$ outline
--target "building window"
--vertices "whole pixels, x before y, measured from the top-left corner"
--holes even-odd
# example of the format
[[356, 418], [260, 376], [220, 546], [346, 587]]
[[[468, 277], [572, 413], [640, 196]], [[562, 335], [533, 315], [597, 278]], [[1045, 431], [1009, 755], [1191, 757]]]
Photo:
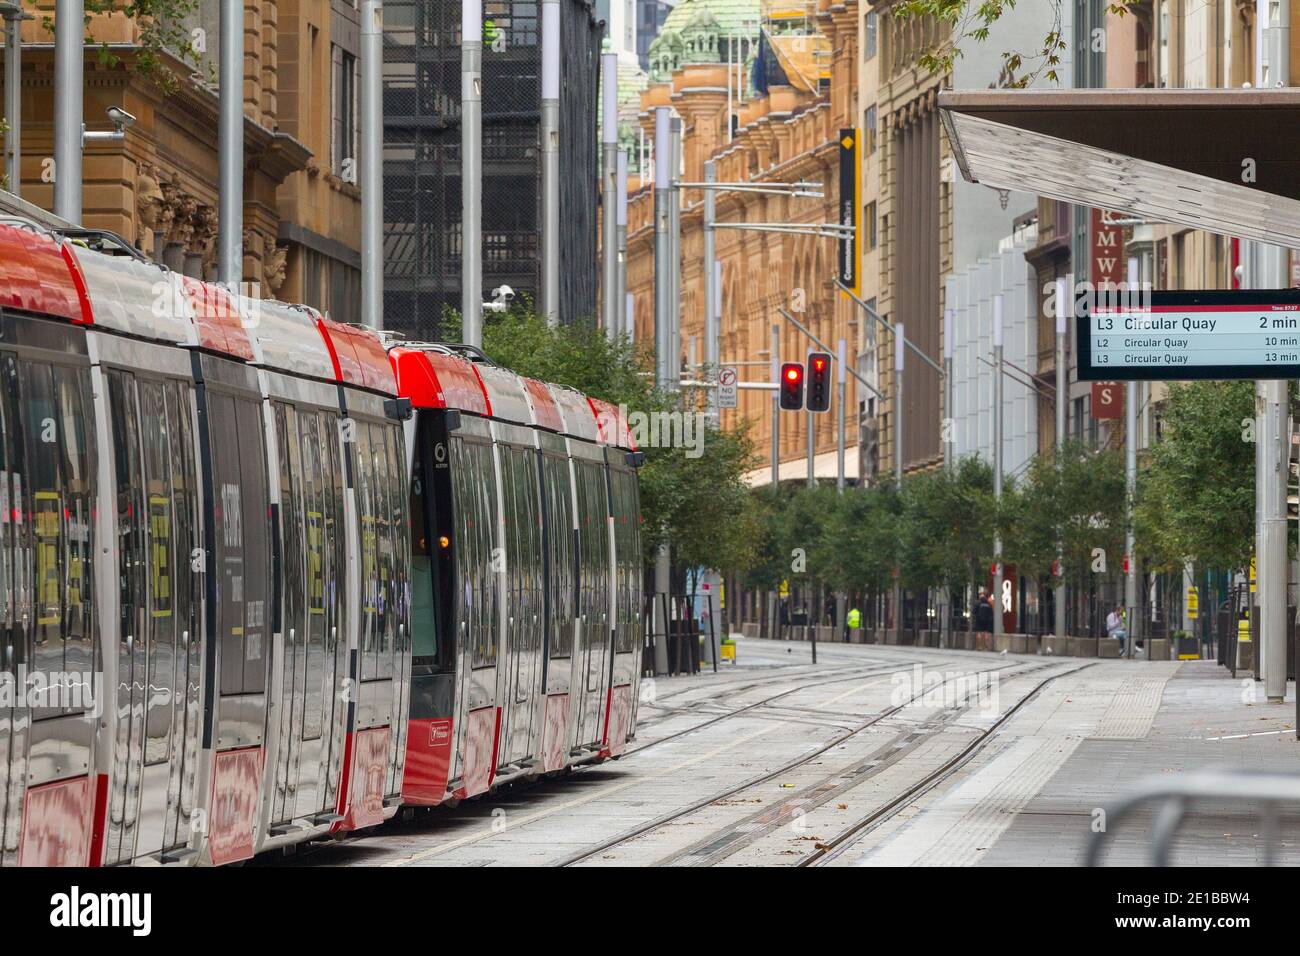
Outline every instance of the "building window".
[[864, 30], [865, 34], [864, 43], [864, 62], [873, 59], [877, 52], [877, 27], [878, 19], [876, 11], [870, 11], [865, 16]]
[[867, 107], [864, 116], [865, 148], [868, 155], [872, 154], [876, 151], [877, 129], [877, 109], [875, 105]]
[[868, 241], [867, 246], [868, 250], [876, 250], [878, 242], [878, 232], [877, 223], [876, 204], [874, 201], [866, 205], [865, 217], [868, 234]]
[[348, 182], [356, 183], [357, 125], [357, 93], [358, 77], [356, 56], [332, 44], [331, 161], [333, 173]]

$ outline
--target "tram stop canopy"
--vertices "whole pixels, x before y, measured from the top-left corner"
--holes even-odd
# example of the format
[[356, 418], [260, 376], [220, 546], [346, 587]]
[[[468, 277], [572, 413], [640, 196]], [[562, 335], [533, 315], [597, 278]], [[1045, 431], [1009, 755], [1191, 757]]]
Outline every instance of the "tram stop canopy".
[[1156, 223], [1172, 223], [1287, 247], [1300, 246], [1300, 89], [1253, 90], [1111, 89], [1051, 91], [1017, 90], [952, 91], [940, 93], [939, 108], [958, 164], [965, 180], [1127, 214]]

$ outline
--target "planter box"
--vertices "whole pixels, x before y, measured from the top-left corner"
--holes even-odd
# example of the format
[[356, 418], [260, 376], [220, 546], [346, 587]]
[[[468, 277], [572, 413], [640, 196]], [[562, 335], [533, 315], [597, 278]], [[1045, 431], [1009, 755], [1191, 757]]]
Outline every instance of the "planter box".
[[1144, 642], [1148, 659], [1154, 661], [1167, 661], [1171, 659], [1170, 639], [1165, 638], [1159, 639], [1148, 639]]
[[1013, 643], [1012, 639], [1013, 635], [1004, 633], [999, 635], [994, 635], [993, 640], [993, 650], [1000, 653], [1010, 651]]
[[1068, 652], [1069, 656], [1094, 658], [1098, 656], [1098, 639], [1086, 637], [1068, 637]]
[[1098, 657], [1106, 659], [1117, 659], [1121, 657], [1120, 646], [1118, 640], [1108, 639], [1098, 639]]
[[1010, 634], [1010, 653], [1017, 654], [1024, 654], [1028, 653], [1028, 635], [1017, 633]]
[[1069, 638], [1052, 635], [1045, 635], [1041, 638], [1040, 647], [1040, 651], [1043, 655], [1060, 656], [1066, 656], [1070, 653], [1069, 648]]
[[828, 643], [840, 640], [842, 633], [839, 628], [830, 626], [817, 626], [817, 640], [821, 643]]
[[978, 651], [989, 651], [993, 649], [993, 635], [989, 632], [974, 632], [974, 649]]
[[933, 648], [940, 648], [942, 635], [939, 630], [928, 630], [923, 632], [923, 646]]
[[898, 633], [896, 629], [887, 628], [883, 630], [883, 639], [882, 643], [886, 645], [896, 645], [899, 643], [898, 638]]
[[1041, 635], [1023, 635], [1025, 642], [1025, 649], [1024, 653], [1031, 655], [1037, 655], [1040, 653], [1041, 639]]
[[742, 623], [742, 635], [747, 638], [757, 638], [760, 636], [759, 629], [760, 625], [757, 623]]

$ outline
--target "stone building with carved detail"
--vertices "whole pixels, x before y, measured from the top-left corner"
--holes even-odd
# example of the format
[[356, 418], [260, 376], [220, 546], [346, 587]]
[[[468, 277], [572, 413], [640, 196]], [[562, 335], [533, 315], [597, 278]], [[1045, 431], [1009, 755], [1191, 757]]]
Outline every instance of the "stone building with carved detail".
[[[358, 15], [350, 0], [247, 0], [245, 6], [243, 275], [254, 294], [313, 305], [343, 321], [357, 321], [360, 298], [359, 246], [360, 208], [355, 176]], [[90, 17], [85, 55], [85, 121], [89, 130], [110, 128], [104, 110], [116, 104], [138, 118], [122, 142], [87, 144], [84, 160], [83, 225], [119, 233], [148, 255], [190, 275], [216, 278], [218, 4], [213, 0], [202, 0], [186, 24], [201, 51], [197, 65], [162, 52], [162, 67], [177, 79], [170, 92], [139, 70], [136, 24], [120, 15]], [[53, 42], [41, 19], [54, 9], [43, 2], [22, 28], [22, 198], [50, 210], [53, 202]], [[103, 43], [111, 54], [107, 61], [99, 54]]]
[[[671, 105], [683, 123], [683, 181], [701, 181], [705, 160], [715, 161], [719, 182], [822, 182], [822, 199], [749, 193], [719, 193], [717, 222], [810, 223], [837, 222], [839, 130], [857, 124], [858, 3], [809, 2], [760, 4], [757, 0], [684, 0], [671, 11], [649, 51], [650, 83], [641, 94], [639, 121], [647, 143], [653, 138], [655, 107]], [[722, 266], [721, 363], [738, 365], [741, 381], [767, 381], [772, 326], [779, 323], [781, 358], [802, 360], [813, 345], [775, 310], [785, 305], [824, 342], [847, 339], [850, 361], [855, 361], [861, 324], [852, 304], [832, 285], [838, 248], [835, 239], [719, 228], [716, 233], [716, 255]], [[630, 181], [628, 241], [628, 289], [634, 297], [633, 322], [637, 341], [654, 343], [654, 218], [653, 181]], [[704, 360], [702, 196], [700, 190], [683, 190], [681, 319], [682, 369]], [[771, 442], [771, 392], [740, 389], [738, 410], [723, 412], [724, 429], [748, 419], [757, 450], [766, 458]], [[781, 480], [805, 478], [808, 417], [786, 412], [780, 424]], [[836, 415], [818, 414], [813, 420], [817, 476], [833, 479], [836, 473]], [[846, 471], [851, 479], [857, 476], [856, 425], [850, 414]], [[770, 465], [750, 474], [753, 485], [770, 481]], [[848, 407], [858, 408], [858, 388], [850, 378]]]

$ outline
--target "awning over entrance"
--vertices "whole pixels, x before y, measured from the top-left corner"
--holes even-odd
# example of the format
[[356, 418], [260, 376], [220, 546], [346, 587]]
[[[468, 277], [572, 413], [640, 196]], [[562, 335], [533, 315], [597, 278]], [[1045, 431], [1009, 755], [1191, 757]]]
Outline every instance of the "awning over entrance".
[[1172, 223], [1288, 247], [1300, 247], [1300, 90], [1116, 90], [1051, 91], [1009, 90], [941, 92], [938, 103], [962, 174], [969, 181], [1123, 213], [1155, 223]]

